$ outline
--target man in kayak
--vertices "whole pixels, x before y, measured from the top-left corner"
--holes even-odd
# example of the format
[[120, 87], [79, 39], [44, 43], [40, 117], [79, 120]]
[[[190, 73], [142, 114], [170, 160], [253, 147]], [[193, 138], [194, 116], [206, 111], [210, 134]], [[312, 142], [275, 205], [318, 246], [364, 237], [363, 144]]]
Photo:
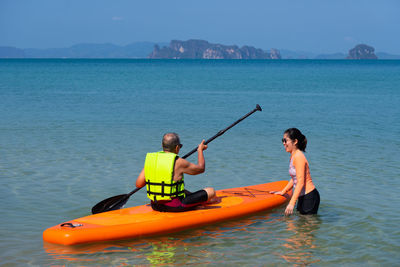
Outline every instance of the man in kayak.
[[178, 134], [174, 133], [166, 133], [163, 137], [162, 143], [163, 151], [146, 154], [145, 166], [136, 180], [136, 187], [141, 188], [146, 186], [148, 198], [151, 200], [151, 205], [154, 210], [166, 212], [176, 212], [185, 211], [193, 209], [197, 206], [207, 202], [215, 197], [215, 190], [212, 188], [207, 188], [191, 193], [184, 189], [184, 174], [195, 175], [205, 172], [205, 161], [203, 151], [207, 149], [207, 145], [204, 144], [204, 140], [200, 143], [197, 150], [198, 154], [198, 163], [194, 164], [182, 158], [177, 155], [182, 147]]

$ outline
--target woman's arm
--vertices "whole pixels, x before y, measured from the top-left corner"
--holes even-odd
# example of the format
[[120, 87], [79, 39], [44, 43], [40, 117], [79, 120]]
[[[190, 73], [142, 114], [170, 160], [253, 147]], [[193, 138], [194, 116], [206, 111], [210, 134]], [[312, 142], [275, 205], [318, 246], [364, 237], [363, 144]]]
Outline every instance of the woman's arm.
[[281, 195], [283, 196], [284, 195], [293, 187], [293, 179], [291, 179], [285, 187], [280, 191], [271, 191], [270, 193]]

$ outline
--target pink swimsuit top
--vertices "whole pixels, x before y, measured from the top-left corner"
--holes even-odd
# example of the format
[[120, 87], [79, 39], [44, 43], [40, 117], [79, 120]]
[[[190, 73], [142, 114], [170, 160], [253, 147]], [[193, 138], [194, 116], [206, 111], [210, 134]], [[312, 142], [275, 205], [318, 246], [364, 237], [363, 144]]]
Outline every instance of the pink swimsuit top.
[[[289, 174], [291, 177], [293, 181], [293, 193], [297, 184], [296, 170], [293, 164], [293, 157], [290, 161], [289, 168]], [[305, 195], [305, 187], [304, 185], [301, 191], [299, 196], [301, 196]]]

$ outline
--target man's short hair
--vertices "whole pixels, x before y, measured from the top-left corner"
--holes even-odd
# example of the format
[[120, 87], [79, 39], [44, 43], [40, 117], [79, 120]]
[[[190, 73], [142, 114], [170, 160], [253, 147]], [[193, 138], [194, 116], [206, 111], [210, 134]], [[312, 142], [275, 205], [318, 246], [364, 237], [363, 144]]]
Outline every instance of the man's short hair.
[[164, 134], [162, 142], [162, 147], [164, 151], [173, 152], [174, 152], [177, 145], [180, 145], [180, 139], [178, 134], [171, 132], [173, 133], [168, 133]]

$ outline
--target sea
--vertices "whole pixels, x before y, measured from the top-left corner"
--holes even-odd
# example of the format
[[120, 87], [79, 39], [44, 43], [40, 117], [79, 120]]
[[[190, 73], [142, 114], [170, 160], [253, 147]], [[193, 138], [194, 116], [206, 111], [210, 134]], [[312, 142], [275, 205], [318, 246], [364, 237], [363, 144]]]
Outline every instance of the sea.
[[[400, 266], [400, 60], [161, 60], [139, 59], [0, 59], [0, 266], [295, 266]], [[180, 134], [183, 155], [254, 109], [258, 103], [262, 108], [211, 142], [205, 152], [206, 172], [196, 176], [185, 176], [186, 188], [192, 191], [207, 187], [223, 189], [290, 179], [288, 169], [290, 155], [284, 149], [281, 142], [284, 130], [293, 127], [299, 128], [308, 139], [306, 153], [312, 178], [322, 197], [318, 215], [304, 216], [297, 213], [291, 216], [284, 216], [285, 206], [221, 223], [159, 236], [76, 246], [58, 246], [43, 242], [42, 235], [44, 230], [54, 225], [91, 214], [91, 208], [98, 202], [111, 196], [128, 193], [135, 188], [135, 181], [143, 166], [146, 153], [161, 150], [161, 136], [168, 131]], [[144, 189], [130, 197], [126, 207], [148, 204]], [[186, 159], [196, 162], [197, 157], [195, 153]]]

